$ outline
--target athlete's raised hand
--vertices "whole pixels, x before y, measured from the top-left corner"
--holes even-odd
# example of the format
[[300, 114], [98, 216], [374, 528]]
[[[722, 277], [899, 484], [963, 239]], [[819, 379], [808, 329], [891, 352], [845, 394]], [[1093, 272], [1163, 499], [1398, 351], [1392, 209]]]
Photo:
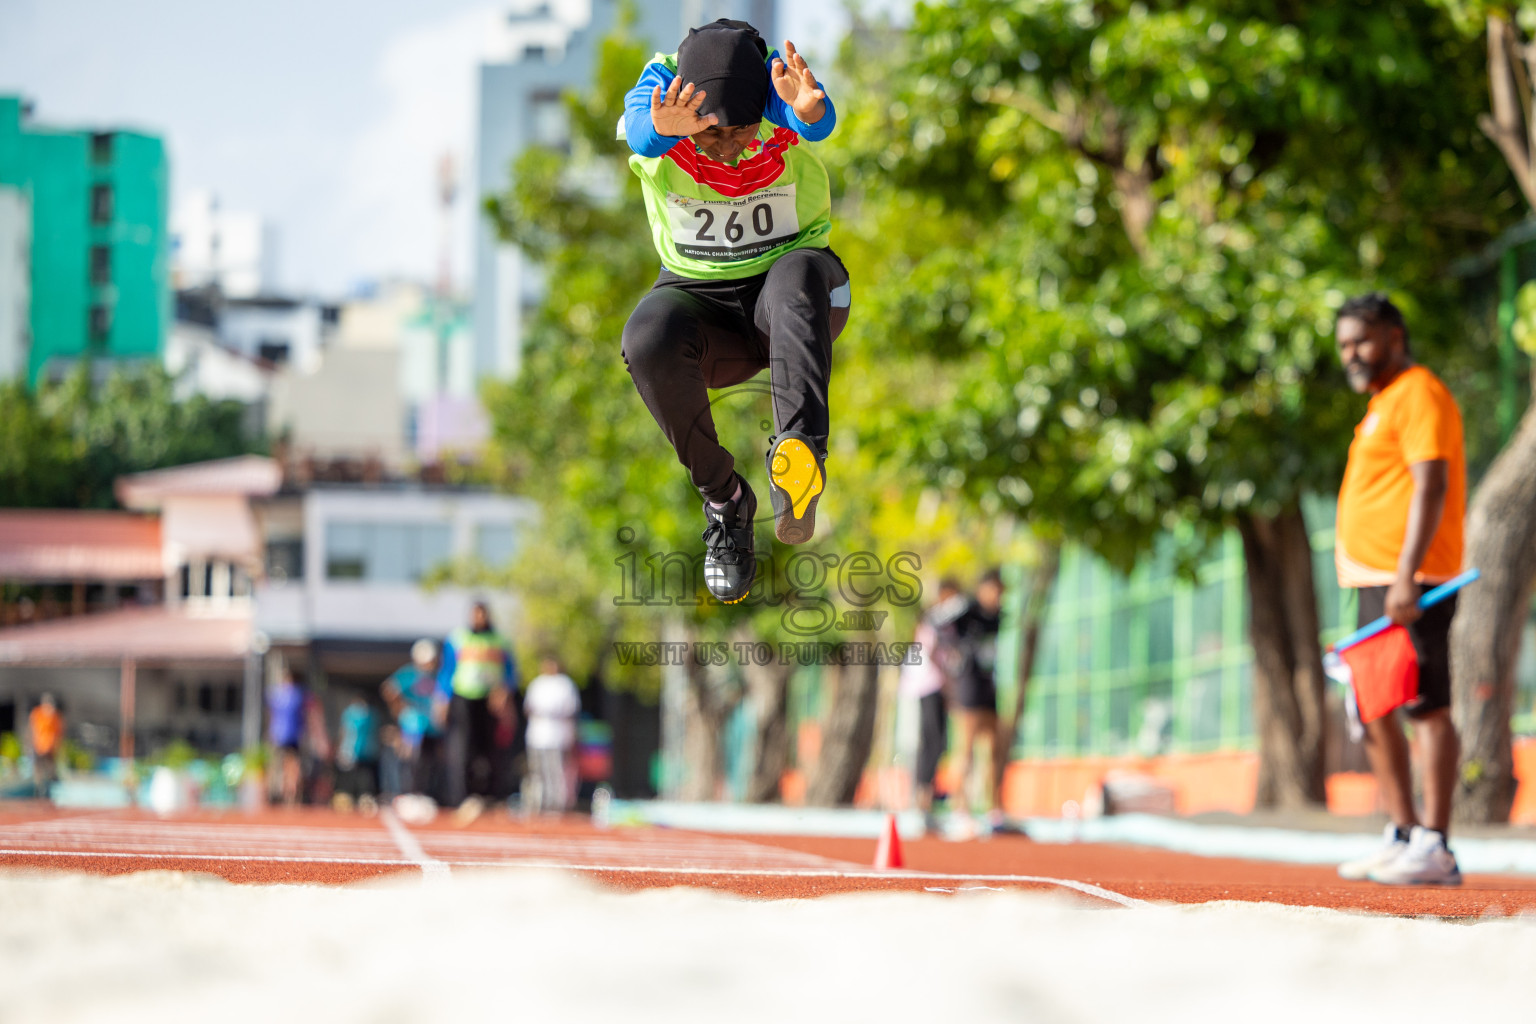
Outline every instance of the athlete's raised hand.
[[651, 113], [654, 128], [660, 135], [670, 137], [682, 137], [694, 135], [718, 123], [718, 118], [713, 114], [702, 117], [697, 112], [706, 96], [706, 91], [696, 90], [692, 83], [682, 88], [681, 78], [674, 77], [664, 95], [659, 85], [652, 88]]
[[806, 124], [818, 122], [825, 111], [825, 93], [818, 85], [804, 58], [799, 54], [792, 42], [786, 40], [784, 46], [785, 57], [774, 59], [771, 70], [772, 83], [778, 95], [795, 113]]

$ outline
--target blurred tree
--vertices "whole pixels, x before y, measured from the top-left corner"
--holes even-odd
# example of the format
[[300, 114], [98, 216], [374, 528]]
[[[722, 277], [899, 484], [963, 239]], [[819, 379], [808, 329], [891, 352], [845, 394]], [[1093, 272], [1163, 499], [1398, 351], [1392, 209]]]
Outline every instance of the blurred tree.
[[[1456, 721], [1462, 736], [1462, 784], [1453, 809], [1457, 820], [1476, 823], [1507, 821], [1516, 791], [1510, 723], [1521, 640], [1536, 583], [1536, 403], [1531, 404], [1504, 448], [1481, 479], [1468, 511], [1467, 564], [1481, 568], [1484, 577], [1461, 596], [1452, 636]], [[1536, 30], [1536, 3], [1489, 3], [1478, 0], [1437, 0], [1437, 5], [1449, 13], [1469, 39], [1486, 38], [1487, 110], [1477, 114], [1476, 122], [1502, 153], [1528, 207], [1536, 205], [1536, 98], [1532, 86], [1536, 55], [1531, 36]], [[1532, 296], [1523, 289], [1514, 335], [1528, 353], [1536, 354], [1536, 331], [1531, 330]]]
[[1423, 2], [1229, 3], [961, 0], [918, 6], [897, 96], [870, 130], [854, 182], [881, 211], [892, 252], [884, 273], [902, 289], [868, 312], [892, 341], [944, 367], [940, 386], [893, 398], [889, 415], [918, 427], [875, 438], [890, 458], [924, 467], [929, 480], [964, 490], [985, 510], [1032, 515], [1125, 568], [1161, 543], [1192, 573], [1207, 545], [1229, 526], [1241, 533], [1248, 569], [1262, 807], [1322, 803], [1324, 706], [1311, 549], [1300, 498], [1333, 493], [1362, 403], [1344, 387], [1332, 350], [1332, 313], [1348, 293], [1385, 287], [1401, 302], [1429, 353], [1456, 336], [1457, 302], [1443, 263], [1486, 243], [1515, 213], [1518, 195], [1474, 121], [1487, 96], [1473, 46], [1444, 13]]
[[112, 488], [117, 477], [125, 474], [264, 450], [264, 439], [248, 437], [243, 425], [244, 406], [234, 401], [212, 401], [200, 395], [177, 401], [172, 378], [159, 366], [118, 371], [97, 386], [92, 383], [88, 368], [82, 366], [60, 382], [42, 385], [34, 395], [17, 382], [0, 386], [0, 502], [13, 507], [112, 508], [115, 502]]

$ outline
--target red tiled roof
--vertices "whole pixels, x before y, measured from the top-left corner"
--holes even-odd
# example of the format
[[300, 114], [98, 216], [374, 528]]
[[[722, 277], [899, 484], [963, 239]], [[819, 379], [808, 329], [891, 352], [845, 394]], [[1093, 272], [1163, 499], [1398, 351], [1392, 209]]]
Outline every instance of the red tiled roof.
[[115, 664], [126, 658], [149, 662], [192, 660], [230, 661], [243, 658], [251, 643], [252, 625], [249, 616], [215, 617], [189, 614], [183, 610], [154, 605], [59, 619], [0, 630], [0, 665]]
[[0, 509], [0, 579], [61, 581], [82, 580], [152, 580], [164, 575], [159, 517], [106, 511]]

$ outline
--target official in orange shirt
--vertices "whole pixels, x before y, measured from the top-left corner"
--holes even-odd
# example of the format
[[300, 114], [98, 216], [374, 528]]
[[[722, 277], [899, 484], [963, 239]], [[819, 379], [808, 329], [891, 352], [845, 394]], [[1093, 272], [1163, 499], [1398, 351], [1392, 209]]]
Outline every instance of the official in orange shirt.
[[29, 716], [29, 727], [32, 750], [34, 787], [36, 796], [40, 799], [48, 798], [50, 785], [57, 776], [57, 762], [61, 749], [64, 731], [64, 720], [52, 695], [45, 692]]
[[1372, 394], [1364, 419], [1357, 426], [1339, 496], [1335, 548], [1339, 585], [1358, 589], [1360, 625], [1386, 615], [1407, 628], [1419, 661], [1419, 694], [1403, 709], [1412, 721], [1424, 765], [1424, 813], [1421, 820], [1414, 807], [1408, 749], [1401, 721], [1394, 712], [1365, 725], [1365, 747], [1391, 820], [1380, 851], [1339, 867], [1340, 876], [1392, 884], [1460, 884], [1461, 875], [1446, 842], [1459, 756], [1459, 741], [1450, 716], [1449, 632], [1456, 605], [1454, 597], [1421, 612], [1416, 603], [1424, 590], [1457, 575], [1462, 569], [1466, 479], [1462, 420], [1457, 404], [1442, 381], [1411, 358], [1408, 329], [1400, 311], [1381, 293], [1349, 299], [1336, 315], [1336, 343], [1352, 390]]

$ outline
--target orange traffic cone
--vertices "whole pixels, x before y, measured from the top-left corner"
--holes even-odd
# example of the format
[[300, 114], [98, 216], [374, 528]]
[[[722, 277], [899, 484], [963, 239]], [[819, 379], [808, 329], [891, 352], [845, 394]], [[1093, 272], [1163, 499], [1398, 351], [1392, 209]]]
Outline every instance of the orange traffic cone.
[[895, 814], [889, 813], [885, 816], [885, 820], [879, 839], [873, 867], [878, 870], [898, 869], [903, 867], [903, 859]]

